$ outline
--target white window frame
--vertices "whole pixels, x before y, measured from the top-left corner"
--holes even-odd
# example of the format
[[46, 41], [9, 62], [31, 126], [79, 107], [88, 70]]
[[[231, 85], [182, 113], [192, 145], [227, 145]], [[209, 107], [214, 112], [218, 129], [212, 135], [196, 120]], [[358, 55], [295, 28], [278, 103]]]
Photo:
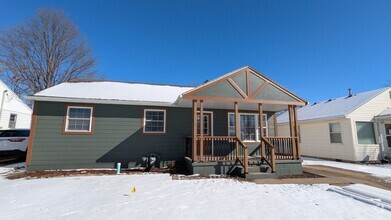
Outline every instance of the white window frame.
[[[16, 128], [17, 119], [18, 115], [15, 113], [10, 113], [9, 124], [8, 122], [8, 127], [12, 129]], [[14, 127], [10, 127], [11, 119], [13, 115], [15, 116], [13, 121], [12, 122], [14, 123]]]
[[[241, 115], [254, 115], [255, 117], [255, 129], [256, 133], [255, 134], [256, 138], [255, 139], [257, 140], [242, 140], [245, 142], [260, 142], [260, 129], [263, 129], [266, 128], [266, 134], [264, 134], [264, 136], [268, 136], [268, 127], [267, 114], [262, 114], [263, 120], [265, 123], [265, 127], [260, 128], [262, 127], [259, 126], [259, 114], [257, 113], [239, 113], [239, 120]], [[229, 123], [230, 123], [230, 115], [235, 115], [235, 113], [229, 111], [227, 119], [228, 131], [228, 136], [230, 136], [229, 132], [231, 127]], [[239, 131], [241, 130], [241, 124], [239, 121]]]
[[[148, 134], [165, 134], [166, 132], [166, 128], [167, 122], [166, 124], [167, 118], [167, 114], [165, 109], [144, 109], [143, 124], [143, 133]], [[146, 126], [146, 113], [147, 111], [151, 111], [164, 112], [164, 119], [163, 121], [164, 125], [163, 132], [161, 131], [147, 131], [145, 130]]]
[[[213, 124], [213, 120], [214, 116], [213, 115], [213, 111], [203, 111], [203, 113], [207, 113], [210, 114], [211, 117], [209, 121], [210, 123], [210, 130], [208, 135], [211, 136], [215, 135], [214, 134]], [[197, 111], [197, 117], [198, 115], [199, 113], [200, 115], [200, 111]], [[197, 131], [197, 134], [199, 137], [200, 133], [199, 135]], [[198, 128], [197, 126], [197, 130], [198, 132]], [[198, 127], [198, 124], [197, 125]]]
[[[330, 144], [343, 144], [342, 128], [341, 122], [336, 121], [334, 122], [329, 122], [328, 125], [329, 136]], [[339, 124], [340, 132], [339, 132], [341, 136], [341, 142], [332, 142], [331, 138], [331, 134], [338, 134], [335, 132], [331, 132], [330, 130], [331, 124]]]
[[[92, 132], [92, 128], [93, 116], [94, 107], [88, 106], [67, 106], [67, 110], [66, 117], [65, 127], [64, 131], [68, 133], [76, 133], [74, 132], [81, 133], [88, 133]], [[70, 130], [68, 129], [69, 119], [69, 113], [71, 108], [84, 109], [89, 109], [91, 110], [90, 119], [89, 117], [90, 122], [89, 125], [89, 129], [88, 131], [84, 130]]]
[[[354, 121], [355, 130], [355, 134], [358, 147], [359, 146], [377, 146], [379, 144], [379, 140], [377, 138], [377, 132], [376, 127], [374, 122], [370, 121]], [[359, 142], [358, 132], [357, 127], [357, 123], [372, 123], [374, 138], [375, 143], [366, 144], [360, 143]]]

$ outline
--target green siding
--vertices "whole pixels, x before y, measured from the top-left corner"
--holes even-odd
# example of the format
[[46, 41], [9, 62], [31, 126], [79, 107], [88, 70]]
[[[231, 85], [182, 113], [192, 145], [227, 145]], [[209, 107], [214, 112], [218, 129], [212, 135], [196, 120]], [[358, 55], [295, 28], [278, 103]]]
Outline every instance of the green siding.
[[250, 90], [251, 88], [250, 94], [253, 94], [265, 81], [257, 76], [258, 75], [255, 75], [251, 73], [250, 76]]
[[261, 100], [272, 100], [289, 101], [298, 101], [292, 97], [281, 90], [270, 84], [269, 84], [262, 90], [260, 94], [257, 95], [256, 99]]
[[239, 87], [244, 93], [247, 93], [247, 80], [246, 73], [244, 72], [241, 73], [233, 77], [232, 78], [232, 79]]
[[[38, 106], [36, 127], [32, 153], [32, 159], [28, 170], [59, 169], [88, 168], [114, 168], [116, 162], [121, 162], [124, 167], [132, 167], [137, 166], [140, 160], [141, 156], [153, 152], [160, 153], [162, 161], [183, 161], [184, 157], [185, 137], [192, 135], [192, 109], [188, 108], [163, 108], [167, 110], [167, 134], [163, 135], [142, 134], [142, 121], [143, 109], [150, 107], [122, 105], [114, 105], [96, 104], [94, 109], [95, 115], [93, 135], [66, 135], [62, 134], [65, 111], [65, 105], [71, 103], [47, 102], [39, 102]], [[223, 136], [227, 135], [227, 114], [233, 110], [215, 110], [205, 109], [213, 112], [213, 123], [214, 135], [219, 136]], [[269, 113], [269, 127], [273, 127], [272, 113]]]
[[198, 96], [208, 96], [213, 97], [232, 98], [243, 98], [235, 88], [226, 80], [220, 82], [215, 85], [211, 86], [200, 91], [193, 95]]

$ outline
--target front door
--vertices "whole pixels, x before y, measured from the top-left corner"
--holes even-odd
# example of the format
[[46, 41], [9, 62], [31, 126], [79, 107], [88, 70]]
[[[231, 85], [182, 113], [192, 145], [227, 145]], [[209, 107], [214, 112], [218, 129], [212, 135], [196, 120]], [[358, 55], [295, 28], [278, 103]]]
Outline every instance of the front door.
[[[203, 135], [206, 136], [212, 136], [213, 132], [212, 131], [212, 114], [213, 113], [205, 112], [203, 114]], [[213, 147], [213, 143], [211, 140], [207, 140], [205, 141], [204, 142], [204, 155], [212, 155]], [[200, 133], [200, 113], [198, 113], [197, 116], [197, 134], [199, 137]]]
[[386, 136], [387, 141], [388, 145], [388, 146], [391, 150], [391, 124], [385, 124]]

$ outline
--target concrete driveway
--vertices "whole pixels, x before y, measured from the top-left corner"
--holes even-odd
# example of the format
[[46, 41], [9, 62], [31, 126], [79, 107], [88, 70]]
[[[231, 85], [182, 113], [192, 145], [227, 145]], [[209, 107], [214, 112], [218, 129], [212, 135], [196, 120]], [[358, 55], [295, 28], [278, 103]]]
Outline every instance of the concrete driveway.
[[279, 179], [257, 179], [251, 181], [260, 184], [323, 184], [340, 185], [340, 186], [353, 184], [357, 183], [364, 184], [371, 186], [388, 190], [391, 190], [391, 179], [379, 178], [365, 173], [348, 170], [325, 166], [319, 165], [307, 165], [303, 167], [303, 171], [321, 176], [323, 177], [315, 178], [301, 178]]

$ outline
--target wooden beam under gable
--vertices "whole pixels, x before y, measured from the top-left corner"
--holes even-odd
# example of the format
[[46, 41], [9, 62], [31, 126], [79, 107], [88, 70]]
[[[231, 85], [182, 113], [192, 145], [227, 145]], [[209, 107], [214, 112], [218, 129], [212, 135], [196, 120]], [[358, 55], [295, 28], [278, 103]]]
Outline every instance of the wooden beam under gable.
[[[307, 102], [283, 87], [250, 67], [244, 67], [230, 73], [183, 94], [183, 99], [209, 100], [216, 101], [229, 101], [249, 103], [278, 104], [281, 104], [303, 106], [307, 104]], [[281, 94], [283, 94], [293, 100], [288, 100], [287, 98], [279, 99], [278, 95], [267, 100], [263, 100], [262, 95], [262, 91], [266, 88], [268, 93], [270, 91], [269, 87], [275, 89]], [[240, 84], [232, 78], [240, 74], [244, 74], [245, 82], [240, 80]], [[227, 92], [234, 92], [236, 93], [228, 94], [220, 91], [228, 89], [227, 85], [233, 86], [233, 89]], [[212, 89], [207, 89], [213, 86], [219, 86]], [[260, 82], [254, 81], [258, 77]], [[263, 83], [258, 87], [254, 87], [261, 83]]]
[[242, 90], [232, 79], [233, 78], [229, 78], [228, 81], [235, 89], [244, 99], [247, 99], [248, 98], [247, 94], [243, 91]]
[[254, 99], [252, 100], [256, 99], [257, 95], [264, 89], [265, 89], [265, 87], [269, 84], [266, 80], [265, 83], [262, 84], [250, 97], [250, 99]]

